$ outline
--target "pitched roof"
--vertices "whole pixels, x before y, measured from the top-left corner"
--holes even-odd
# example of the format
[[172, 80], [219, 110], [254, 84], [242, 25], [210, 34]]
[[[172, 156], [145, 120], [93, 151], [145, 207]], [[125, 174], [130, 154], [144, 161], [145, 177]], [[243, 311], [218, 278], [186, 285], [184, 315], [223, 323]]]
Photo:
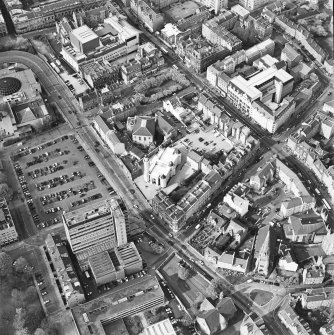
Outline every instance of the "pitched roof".
[[215, 330], [219, 329], [219, 312], [215, 309], [210, 310], [205, 312], [202, 312], [198, 317], [198, 318], [202, 318], [205, 320], [210, 332], [217, 331]]
[[219, 301], [216, 307], [219, 313], [225, 317], [225, 318], [230, 319], [233, 317], [237, 310], [232, 299], [229, 297], [225, 297], [227, 298], [224, 298], [220, 301]]
[[133, 129], [133, 134], [131, 135], [142, 136], [154, 136], [155, 134], [155, 119], [153, 118], [136, 117], [136, 122]]

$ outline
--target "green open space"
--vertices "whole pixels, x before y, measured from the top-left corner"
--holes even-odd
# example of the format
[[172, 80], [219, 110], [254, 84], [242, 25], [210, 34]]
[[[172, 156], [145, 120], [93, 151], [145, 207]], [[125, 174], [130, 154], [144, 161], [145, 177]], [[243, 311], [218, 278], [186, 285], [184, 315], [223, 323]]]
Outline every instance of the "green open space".
[[273, 294], [270, 292], [258, 289], [254, 289], [249, 293], [250, 299], [252, 299], [257, 305], [262, 306], [266, 305], [273, 297]]

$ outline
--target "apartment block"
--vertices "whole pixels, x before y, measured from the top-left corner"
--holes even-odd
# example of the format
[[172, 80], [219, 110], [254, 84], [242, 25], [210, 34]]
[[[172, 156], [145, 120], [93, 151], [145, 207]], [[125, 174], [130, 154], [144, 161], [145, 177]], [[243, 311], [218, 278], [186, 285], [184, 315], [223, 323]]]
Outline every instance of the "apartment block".
[[68, 307], [73, 307], [83, 303], [86, 301], [83, 289], [81, 285], [77, 275], [73, 264], [69, 256], [65, 241], [63, 241], [59, 235], [53, 235], [49, 234], [45, 241], [45, 245], [51, 259], [50, 263], [53, 265], [57, 274], [57, 277], [63, 290], [66, 301]]
[[87, 264], [87, 259], [91, 256], [103, 251], [110, 250], [127, 242], [127, 238], [126, 234], [127, 228], [127, 214], [125, 210], [121, 211], [120, 206], [117, 199], [106, 199], [95, 203], [89, 204], [82, 208], [63, 214], [63, 221], [67, 238], [73, 253], [74, 253], [83, 269]]
[[249, 188], [243, 184], [239, 183], [240, 184], [235, 185], [225, 196], [223, 200], [226, 204], [234, 210], [242, 217], [246, 214], [247, 214], [249, 207], [249, 201], [247, 198], [247, 193], [249, 192]]
[[328, 287], [312, 289], [306, 289], [302, 294], [301, 299], [302, 307], [305, 309], [316, 309], [320, 307], [332, 307], [334, 302], [334, 289], [333, 285]]
[[218, 45], [228, 49], [229, 51], [234, 52], [241, 49], [242, 45], [242, 41], [228, 30], [232, 27], [237, 20], [237, 16], [231, 12], [226, 12], [208, 21], [202, 25], [202, 36], [214, 45]]
[[0, 247], [4, 246], [11, 243], [16, 242], [18, 239], [18, 234], [15, 227], [9, 208], [7, 202], [5, 198], [0, 198]]

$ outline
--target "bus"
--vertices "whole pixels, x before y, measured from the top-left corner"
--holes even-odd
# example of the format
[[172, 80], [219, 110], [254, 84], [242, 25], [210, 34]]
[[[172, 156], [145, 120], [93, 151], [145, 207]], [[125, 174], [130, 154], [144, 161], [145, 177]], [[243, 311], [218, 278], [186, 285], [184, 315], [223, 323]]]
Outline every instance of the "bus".
[[330, 210], [331, 210], [331, 208], [327, 201], [325, 201], [327, 200], [323, 198], [322, 201], [327, 209]]
[[168, 54], [167, 48], [166, 50], [164, 47], [161, 47], [161, 51], [165, 54]]
[[316, 188], [315, 190], [316, 194], [320, 195], [320, 191]]

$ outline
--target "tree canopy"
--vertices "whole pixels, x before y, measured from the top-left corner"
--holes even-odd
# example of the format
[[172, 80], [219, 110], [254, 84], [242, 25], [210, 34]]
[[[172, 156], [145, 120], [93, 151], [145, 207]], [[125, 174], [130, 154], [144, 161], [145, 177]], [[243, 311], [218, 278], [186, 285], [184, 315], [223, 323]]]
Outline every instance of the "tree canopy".
[[223, 288], [224, 288], [222, 279], [218, 278], [214, 278], [210, 283], [210, 284], [207, 288], [207, 294], [213, 299], [217, 299], [223, 290]]
[[12, 269], [12, 259], [8, 254], [4, 252], [0, 252], [0, 276], [5, 276], [11, 273]]

